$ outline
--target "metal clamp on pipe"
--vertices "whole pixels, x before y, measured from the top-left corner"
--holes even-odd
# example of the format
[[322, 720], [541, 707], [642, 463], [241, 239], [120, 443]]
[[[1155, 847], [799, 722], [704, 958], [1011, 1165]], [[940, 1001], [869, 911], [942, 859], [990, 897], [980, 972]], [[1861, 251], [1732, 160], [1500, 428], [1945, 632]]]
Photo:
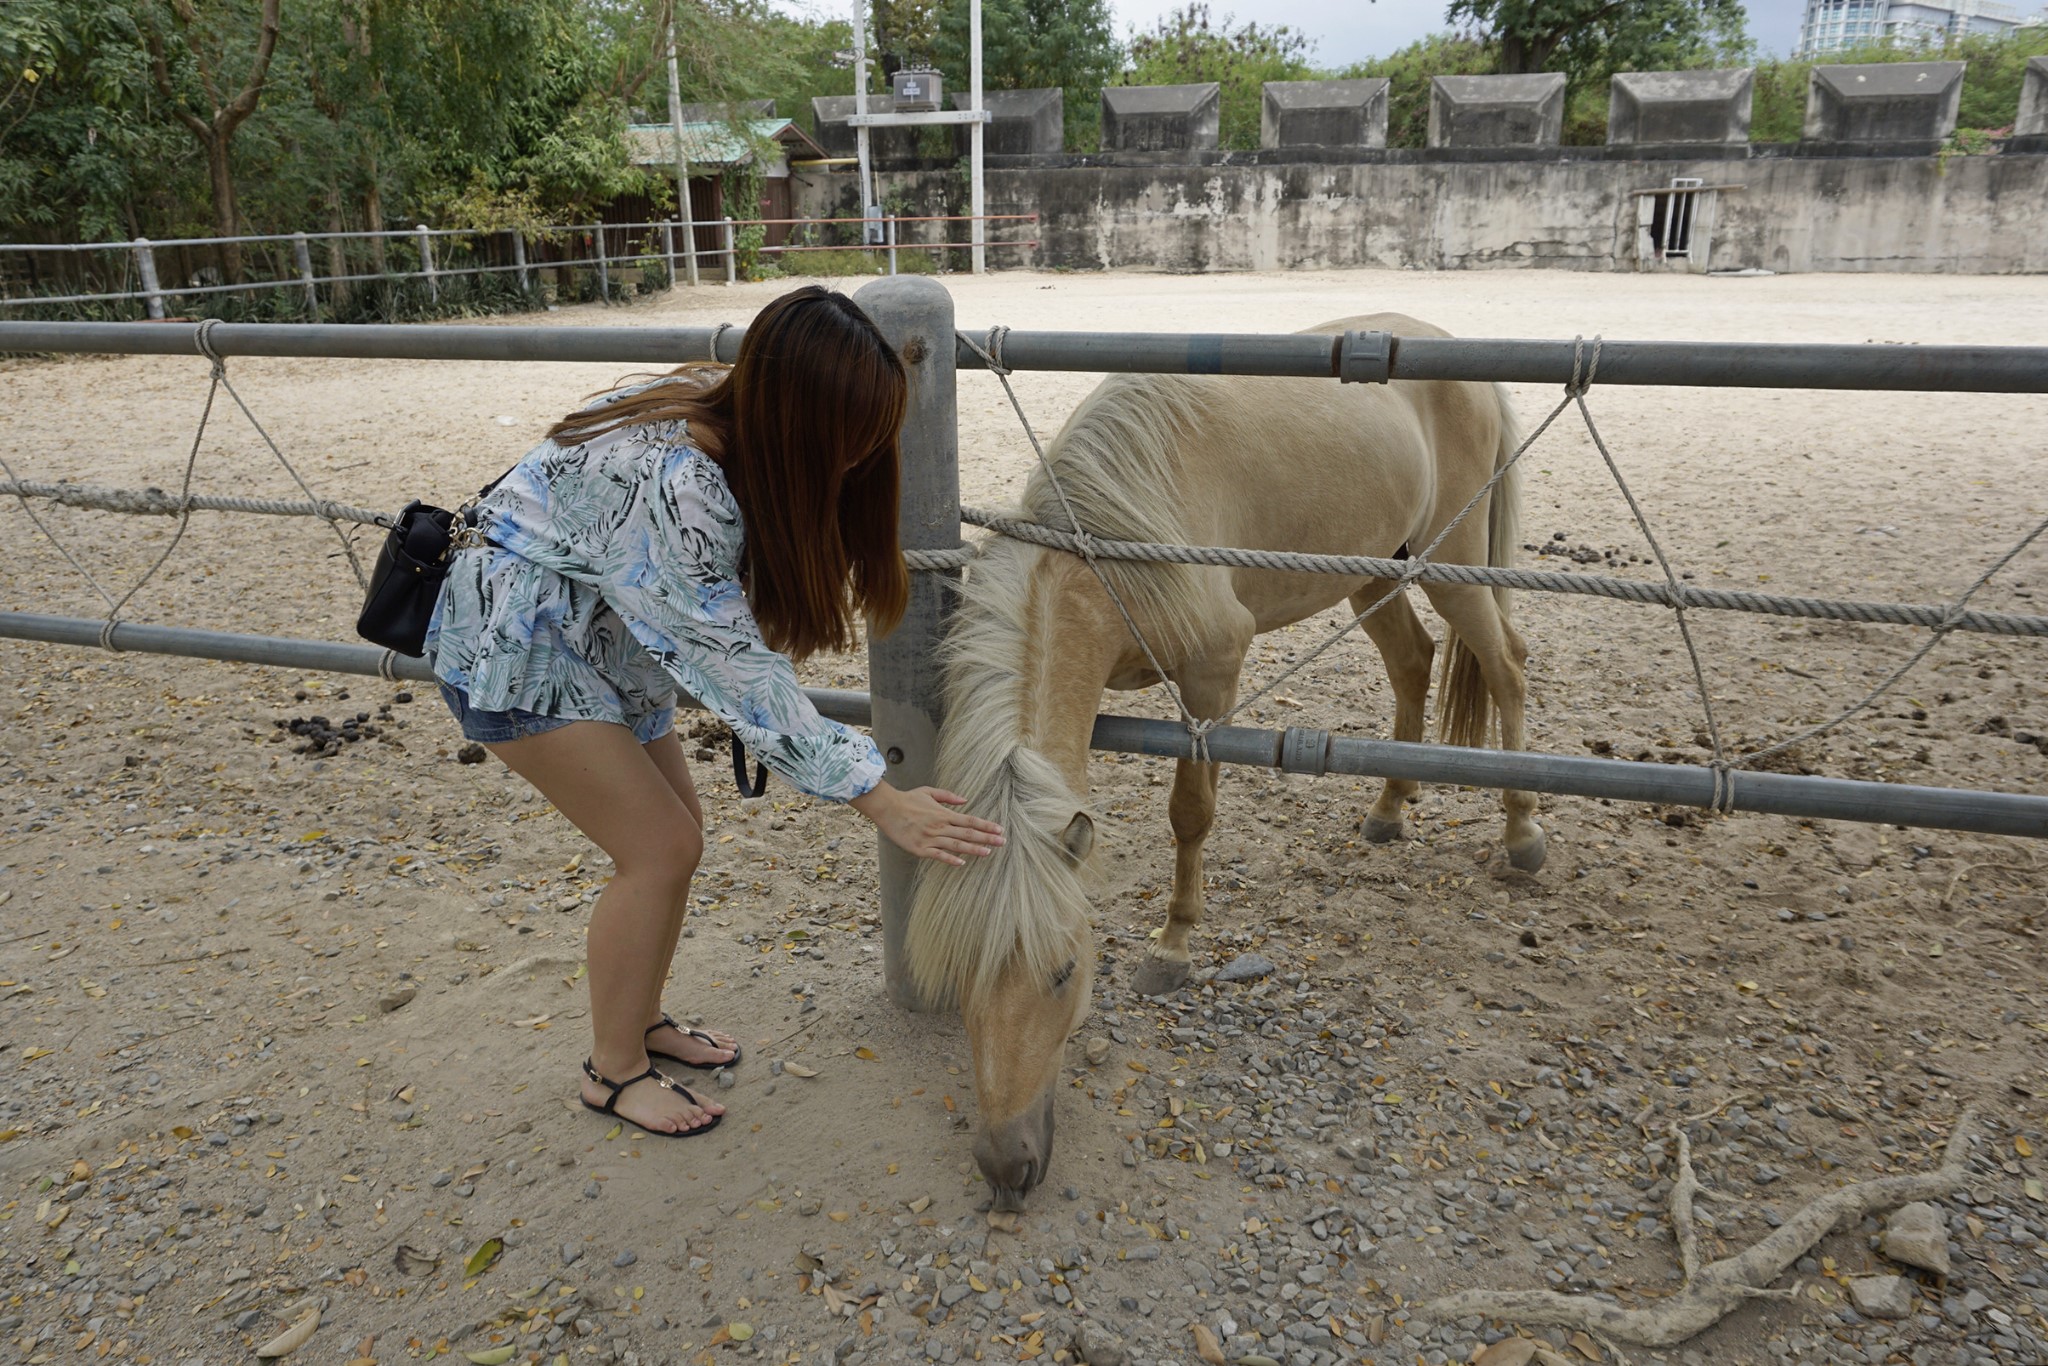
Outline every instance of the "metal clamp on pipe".
[[1343, 383], [1388, 383], [1390, 376], [1392, 357], [1392, 334], [1384, 331], [1346, 331], [1339, 344], [1337, 359], [1338, 379]]
[[1331, 738], [1328, 731], [1310, 728], [1290, 727], [1284, 731], [1280, 745], [1279, 768], [1285, 772], [1321, 776], [1327, 772], [1327, 761]]

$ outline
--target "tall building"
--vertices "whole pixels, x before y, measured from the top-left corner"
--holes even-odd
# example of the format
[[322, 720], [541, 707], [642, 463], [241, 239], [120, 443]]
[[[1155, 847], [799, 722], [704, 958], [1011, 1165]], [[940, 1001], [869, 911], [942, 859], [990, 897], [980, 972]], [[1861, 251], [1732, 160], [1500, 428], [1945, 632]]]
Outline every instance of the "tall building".
[[1796, 57], [1813, 58], [1876, 41], [1914, 47], [1975, 34], [1997, 36], [2028, 22], [2017, 7], [1992, 0], [1807, 0]]

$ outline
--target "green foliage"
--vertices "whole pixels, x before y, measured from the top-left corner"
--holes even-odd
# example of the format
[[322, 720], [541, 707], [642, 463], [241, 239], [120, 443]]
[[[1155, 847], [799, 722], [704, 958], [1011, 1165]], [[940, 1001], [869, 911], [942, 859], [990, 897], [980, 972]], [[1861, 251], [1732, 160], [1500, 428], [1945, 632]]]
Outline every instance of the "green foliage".
[[[1878, 42], [1828, 55], [1825, 65], [1846, 65], [1934, 60], [1960, 60], [1966, 63], [1957, 118], [1958, 132], [1982, 130], [1996, 135], [2015, 123], [2027, 64], [2032, 56], [2048, 55], [2048, 28], [2016, 29], [2004, 35], [1972, 35], [1948, 42], [1921, 46]], [[1758, 142], [1796, 142], [1802, 135], [1812, 62], [1786, 60], [1761, 63], [1757, 66], [1751, 140]], [[1968, 138], [1945, 149], [1945, 155], [1973, 154], [1978, 144]], [[1987, 137], [1981, 150], [1990, 150]]]
[[1342, 78], [1380, 77], [1388, 79], [1388, 147], [1420, 148], [1426, 145], [1432, 76], [1492, 74], [1496, 69], [1496, 52], [1488, 45], [1469, 35], [1437, 34], [1417, 41], [1386, 57], [1370, 59], [1337, 73]]
[[1227, 150], [1255, 150], [1260, 144], [1263, 82], [1308, 79], [1313, 41], [1287, 25], [1262, 26], [1253, 20], [1238, 24], [1230, 13], [1213, 21], [1208, 4], [1193, 0], [1159, 19], [1151, 31], [1135, 35], [1130, 46], [1130, 67], [1120, 83], [1130, 85], [1162, 85], [1213, 82], [1220, 84], [1220, 146]]
[[[1065, 112], [1064, 141], [1069, 151], [1095, 150], [1099, 140], [1101, 88], [1116, 78], [1123, 56], [1114, 36], [1108, 0], [983, 0], [983, 76], [985, 88], [999, 90], [1062, 87]], [[967, 90], [970, 62], [968, 47], [970, 14], [968, 0], [944, 0], [933, 52], [934, 63], [946, 76], [951, 90]]]

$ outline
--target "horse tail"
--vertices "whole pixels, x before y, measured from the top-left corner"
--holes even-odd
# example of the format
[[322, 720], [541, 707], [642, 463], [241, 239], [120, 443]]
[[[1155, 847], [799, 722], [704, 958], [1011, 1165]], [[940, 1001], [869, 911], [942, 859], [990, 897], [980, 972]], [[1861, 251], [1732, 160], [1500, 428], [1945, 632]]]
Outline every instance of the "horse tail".
[[[1492, 704], [1476, 654], [1453, 631], [1443, 656], [1439, 684], [1439, 740], [1449, 744], [1471, 747], [1484, 746], [1492, 739], [1494, 719]], [[1498, 416], [1498, 435], [1491, 469], [1498, 475], [1488, 506], [1487, 566], [1506, 567], [1512, 565], [1520, 534], [1521, 472], [1518, 464], [1510, 464], [1524, 442], [1524, 430], [1505, 388], [1497, 383], [1491, 387]], [[1511, 615], [1511, 589], [1497, 585], [1491, 592], [1504, 623]]]

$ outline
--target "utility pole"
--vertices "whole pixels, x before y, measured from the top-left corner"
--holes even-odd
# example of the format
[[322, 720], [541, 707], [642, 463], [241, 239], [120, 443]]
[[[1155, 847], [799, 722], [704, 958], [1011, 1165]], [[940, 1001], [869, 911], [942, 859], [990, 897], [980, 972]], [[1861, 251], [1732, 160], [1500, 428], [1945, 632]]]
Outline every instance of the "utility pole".
[[[870, 131], [866, 121], [868, 113], [867, 96], [868, 79], [866, 30], [867, 26], [867, 9], [864, 0], [853, 0], [853, 34], [855, 65], [855, 123], [860, 194], [860, 217], [867, 218], [875, 201], [873, 195]], [[863, 222], [861, 240], [867, 243], [869, 224]]]
[[971, 163], [971, 271], [977, 276], [985, 273], [985, 237], [984, 151], [985, 125], [981, 117], [983, 107], [982, 8], [981, 0], [970, 0], [970, 38], [971, 60], [970, 108], [976, 118], [970, 127]]
[[684, 125], [680, 92], [675, 6], [681, 0], [671, 0], [669, 11], [667, 57], [669, 112], [675, 147], [675, 164], [680, 222], [683, 235], [687, 284], [694, 288], [700, 283], [695, 237], [695, 227], [689, 187], [689, 164], [684, 141]]

